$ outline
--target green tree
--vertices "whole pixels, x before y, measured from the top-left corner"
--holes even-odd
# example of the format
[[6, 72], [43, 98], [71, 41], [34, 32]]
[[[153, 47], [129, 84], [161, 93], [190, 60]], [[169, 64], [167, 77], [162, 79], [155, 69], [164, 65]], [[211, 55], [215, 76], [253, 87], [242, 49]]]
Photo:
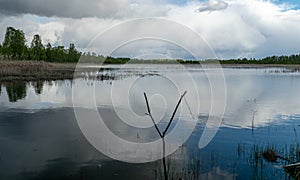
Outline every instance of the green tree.
[[33, 60], [44, 60], [45, 58], [45, 51], [44, 51], [45, 49], [42, 43], [42, 39], [41, 39], [40, 35], [36, 34], [36, 36], [35, 34], [31, 43], [32, 56]]
[[52, 62], [53, 58], [52, 47], [50, 43], [49, 42], [46, 46], [45, 55], [46, 55], [46, 59], [45, 60], [49, 62]]
[[76, 44], [71, 43], [69, 47], [68, 56], [68, 61], [71, 62], [77, 62], [79, 59], [81, 54], [76, 50], [75, 45]]
[[6, 58], [9, 58], [13, 53], [12, 43], [14, 35], [16, 30], [12, 27], [7, 27], [5, 37], [3, 44], [3, 53]]
[[66, 55], [65, 51], [64, 46], [58, 46], [56, 47], [55, 47], [52, 49], [53, 53], [53, 61], [58, 62], [65, 62], [66, 60]]
[[30, 52], [32, 52], [30, 47], [29, 49], [26, 45], [23, 50], [23, 59], [28, 60], [32, 60], [32, 53]]
[[26, 42], [24, 33], [22, 30], [18, 30], [12, 27], [8, 27], [6, 31], [6, 32], [3, 44], [3, 54], [8, 58], [17, 59], [15, 58], [22, 59], [23, 57], [23, 53], [25, 46], [26, 48], [25, 42]]

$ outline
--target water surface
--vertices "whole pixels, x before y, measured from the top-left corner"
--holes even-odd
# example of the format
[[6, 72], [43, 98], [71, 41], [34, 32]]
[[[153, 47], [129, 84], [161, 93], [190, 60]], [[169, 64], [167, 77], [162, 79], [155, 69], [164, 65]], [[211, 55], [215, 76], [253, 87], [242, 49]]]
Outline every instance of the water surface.
[[[95, 106], [100, 114], [104, 117], [105, 123], [114, 134], [129, 141], [142, 143], [157, 140], [159, 137], [147, 115], [143, 92], [147, 92], [149, 96], [154, 118], [159, 120], [159, 128], [163, 129], [171, 115], [181, 93], [187, 89], [186, 100], [190, 110], [182, 106], [180, 116], [176, 116], [174, 124], [170, 129], [175, 128], [178, 123], [183, 122], [179, 129], [183, 131], [193, 127], [191, 135], [178, 150], [168, 157], [170, 164], [170, 173], [174, 177], [184, 177], [194, 179], [285, 179], [289, 177], [281, 167], [288, 162], [269, 163], [256, 153], [267, 147], [273, 147], [282, 155], [297, 161], [296, 154], [291, 153], [298, 150], [298, 133], [300, 129], [300, 73], [288, 71], [280, 68], [223, 68], [226, 88], [219, 91], [226, 92], [226, 99], [225, 114], [221, 115], [223, 120], [215, 137], [205, 148], [199, 149], [198, 144], [212, 106], [222, 109], [221, 101], [212, 101], [211, 85], [204, 70], [196, 66], [192, 66], [185, 68], [173, 66], [155, 65], [142, 68], [130, 67], [125, 69], [118, 67], [108, 67], [104, 71], [86, 72], [86, 78], [73, 80], [42, 82], [26, 82], [2, 83], [0, 91], [0, 179], [51, 179], [55, 178], [74, 179], [147, 179], [160, 178], [162, 172], [160, 161], [138, 164], [127, 163], [114, 160], [97, 151], [87, 140], [80, 130], [74, 114], [72, 94], [75, 87], [80, 102], [76, 103], [74, 107], [86, 110], [92, 108], [88, 97], [94, 92]], [[195, 122], [196, 128], [188, 125]], [[213, 74], [216, 69], [209, 69]], [[193, 86], [189, 82], [193, 78]], [[137, 127], [142, 123], [143, 128]]]

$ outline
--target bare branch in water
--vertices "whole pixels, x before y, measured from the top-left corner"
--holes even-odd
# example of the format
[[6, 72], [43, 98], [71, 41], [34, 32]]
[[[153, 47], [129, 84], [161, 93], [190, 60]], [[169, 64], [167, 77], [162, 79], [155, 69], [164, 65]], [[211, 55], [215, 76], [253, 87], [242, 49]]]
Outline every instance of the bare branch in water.
[[184, 96], [186, 95], [187, 91], [185, 91], [181, 96], [177, 104], [170, 120], [165, 130], [162, 135], [164, 136], [162, 137], [164, 137], [168, 130], [173, 120], [179, 106]]
[[[147, 111], [146, 115], [150, 116], [151, 119], [155, 127], [155, 128], [162, 140], [163, 146], [163, 160], [164, 174], [165, 180], [168, 180], [168, 173], [166, 164], [165, 151], [165, 140], [164, 138], [174, 118], [178, 108], [181, 102], [185, 95], [186, 95], [187, 91], [185, 91], [181, 96], [178, 102], [172, 115], [168, 124], [163, 133], [161, 133], [157, 125], [156, 124], [154, 119], [151, 113], [150, 107], [146, 93], [144, 91], [144, 95], [147, 107]], [[188, 108], [190, 109], [189, 106]]]
[[160, 131], [157, 125], [156, 124], [154, 119], [151, 113], [150, 107], [148, 101], [146, 93], [144, 91], [145, 102], [146, 100], [147, 109], [148, 113], [145, 114], [149, 116], [150, 116], [151, 119], [154, 125], [156, 130], [161, 138], [163, 138], [163, 136]]

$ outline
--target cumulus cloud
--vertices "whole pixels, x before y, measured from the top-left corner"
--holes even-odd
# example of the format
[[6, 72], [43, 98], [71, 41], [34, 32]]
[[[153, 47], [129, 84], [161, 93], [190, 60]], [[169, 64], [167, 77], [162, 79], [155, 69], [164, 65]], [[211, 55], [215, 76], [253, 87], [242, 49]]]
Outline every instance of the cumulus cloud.
[[197, 8], [195, 12], [201, 12], [210, 11], [208, 12], [223, 10], [227, 8], [228, 5], [229, 4], [223, 1], [217, 0], [208, 0], [210, 1], [203, 3], [198, 9]]
[[[284, 4], [276, 4], [272, 1], [252, 0], [215, 0], [204, 3], [193, 1], [183, 4], [167, 4], [159, 3], [155, 0], [149, 1], [138, 0], [132, 1], [129, 0], [119, 1], [115, 7], [116, 0], [110, 1], [96, 1], [90, 0], [83, 3], [94, 7], [88, 8], [81, 3], [84, 1], [72, 1], [72, 3], [63, 1], [47, 1], [47, 3], [51, 2], [52, 6], [46, 4], [42, 5], [43, 0], [38, 2], [34, 7], [30, 6], [36, 0], [30, 0], [23, 4], [23, 1], [14, 0], [6, 1], [0, 0], [0, 7], [2, 14], [0, 21], [0, 33], [4, 35], [6, 26], [12, 26], [24, 30], [27, 38], [30, 42], [33, 34], [37, 33], [41, 34], [44, 43], [49, 42], [59, 44], [66, 46], [71, 42], [75, 43], [79, 49], [85, 49], [92, 39], [97, 35], [120, 23], [128, 21], [135, 17], [144, 17], [150, 14], [182, 24], [201, 36], [214, 51], [219, 58], [262, 57], [273, 55], [286, 55], [299, 53], [300, 36], [298, 35], [300, 30], [300, 10], [292, 9], [288, 6]], [[170, 30], [162, 28], [162, 26], [153, 27], [152, 23], [146, 23], [139, 26], [135, 26], [129, 27], [119, 32], [118, 36], [129, 37], [133, 32], [142, 31], [146, 32], [150, 30], [154, 33], [159, 33]], [[133, 43], [129, 46], [117, 52], [119, 56], [139, 56], [138, 52], [146, 52], [139, 47], [154, 47], [158, 45], [152, 41], [146, 41], [142, 43]], [[163, 46], [159, 44], [159, 54], [164, 52], [169, 56], [170, 52], [184, 52], [174, 49], [174, 46]], [[175, 33], [169, 33], [168, 38], [176, 40], [180, 37], [188, 37], [181, 30], [174, 29]], [[112, 37], [107, 39], [102, 44], [110, 44], [117, 38]], [[7, 7], [8, 1], [19, 6], [25, 6], [19, 8]], [[209, 12], [214, 10], [214, 13], [196, 13], [195, 9], [202, 7], [202, 12]], [[20, 15], [16, 16], [3, 15], [4, 11]], [[36, 10], [36, 14], [43, 12], [41, 15], [22, 15], [22, 13], [35, 13]], [[195, 49], [200, 47], [191, 38], [190, 42], [195, 45]], [[97, 12], [95, 9], [100, 8], [109, 9]], [[100, 49], [100, 52], [105, 52], [105, 47]], [[58, 16], [56, 17], [46, 17], [42, 18], [42, 16]], [[68, 3], [71, 8], [66, 8]], [[52, 12], [48, 14], [45, 12]]]
[[169, 18], [186, 25], [194, 30], [202, 36], [211, 46], [220, 58], [254, 57], [262, 57], [272, 55], [290, 54], [298, 52], [296, 44], [300, 42], [300, 37], [297, 35], [299, 31], [300, 25], [297, 21], [300, 22], [300, 11], [289, 9], [289, 7], [285, 5], [279, 5], [268, 1], [254, 0], [228, 0], [226, 1], [229, 5], [226, 9], [212, 13], [195, 13], [194, 10], [200, 4], [192, 3], [184, 7], [175, 7], [168, 14]]
[[54, 45], [57, 45], [62, 43], [63, 36], [62, 38], [62, 36], [65, 28], [65, 24], [60, 20], [53, 19], [53, 20], [47, 22], [41, 23], [36, 21], [37, 16], [30, 16], [26, 15], [26, 16], [17, 17], [15, 16], [7, 17], [3, 17], [0, 21], [0, 41], [3, 42], [6, 28], [7, 27], [11, 26], [24, 31], [26, 40], [27, 40], [27, 44], [29, 44], [35, 34], [39, 34], [42, 36], [44, 45], [45, 44], [49, 42]]

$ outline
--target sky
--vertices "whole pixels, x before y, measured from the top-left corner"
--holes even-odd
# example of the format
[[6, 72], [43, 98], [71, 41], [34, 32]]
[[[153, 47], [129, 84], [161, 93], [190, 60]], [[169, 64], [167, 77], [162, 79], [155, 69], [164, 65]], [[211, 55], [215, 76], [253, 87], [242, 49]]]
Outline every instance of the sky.
[[[204, 58], [219, 58], [223, 59], [236, 58], [260, 58], [275, 55], [288, 55], [300, 53], [300, 1], [296, 0], [179, 0], [71, 0], [0, 0], [0, 42], [3, 42], [5, 31], [8, 25], [23, 30], [28, 44], [30, 43], [34, 34], [40, 34], [44, 44], [50, 42], [53, 46], [62, 45], [66, 47], [73, 42], [80, 51], [94, 51], [99, 54], [118, 56], [156, 58], [191, 58], [193, 54], [199, 48]], [[184, 39], [189, 36], [190, 45], [194, 45], [192, 52], [184, 46]], [[212, 52], [207, 54], [201, 50], [201, 46], [204, 46]], [[150, 23], [149, 18], [155, 19], [162, 23]], [[167, 39], [162, 39], [160, 35], [167, 32]], [[149, 34], [155, 38], [158, 33], [158, 38], [149, 40]], [[132, 33], [138, 33], [145, 36], [133, 36]], [[139, 37], [139, 39], [130, 39], [129, 37]], [[191, 34], [201, 38], [192, 38]], [[110, 52], [107, 47], [112, 47]], [[139, 23], [131, 23], [137, 20]], [[103, 38], [102, 34], [108, 35]], [[111, 33], [114, 29], [115, 34]], [[94, 43], [97, 41], [102, 43]], [[176, 29], [169, 28], [176, 27]]]

